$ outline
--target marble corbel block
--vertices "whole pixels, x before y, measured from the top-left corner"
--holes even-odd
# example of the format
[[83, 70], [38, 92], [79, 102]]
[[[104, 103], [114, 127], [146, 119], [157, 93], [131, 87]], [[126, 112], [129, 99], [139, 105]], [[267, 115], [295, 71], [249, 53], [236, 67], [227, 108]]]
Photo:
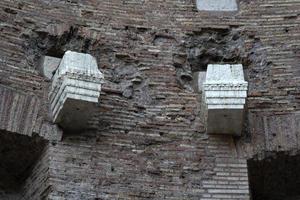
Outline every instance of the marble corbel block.
[[242, 130], [243, 123], [244, 107], [246, 101], [248, 84], [244, 79], [243, 66], [241, 65], [232, 65], [228, 64], [222, 65], [212, 64], [214, 65], [208, 65], [206, 76], [206, 78], [203, 84], [204, 96], [204, 101], [207, 113], [207, 132], [213, 134], [223, 134], [240, 135]]
[[88, 121], [96, 111], [96, 105], [97, 105], [101, 90], [101, 85], [104, 79], [103, 74], [99, 71], [96, 60], [95, 58], [88, 54], [67, 51], [64, 55], [52, 79], [52, 83], [49, 96], [50, 102], [50, 106], [54, 123], [58, 123], [64, 130], [71, 131], [79, 131], [86, 128]]

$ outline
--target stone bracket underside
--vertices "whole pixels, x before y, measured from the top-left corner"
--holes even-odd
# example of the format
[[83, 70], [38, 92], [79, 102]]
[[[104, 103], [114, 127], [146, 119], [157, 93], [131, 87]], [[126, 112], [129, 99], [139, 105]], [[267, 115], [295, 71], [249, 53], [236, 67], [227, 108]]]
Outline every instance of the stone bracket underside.
[[244, 79], [243, 66], [241, 65], [232, 65], [227, 64], [223, 65], [208, 65], [206, 77], [205, 81], [203, 84], [204, 96], [204, 100], [205, 106], [207, 113], [207, 132], [214, 134], [225, 134], [240, 135], [242, 130], [244, 110], [244, 106], [246, 101], [248, 84]]
[[50, 93], [49, 92], [50, 106], [54, 122], [57, 123], [66, 130], [75, 131], [79, 131], [85, 128], [89, 119], [95, 111], [101, 89], [101, 85], [103, 81], [103, 75], [98, 69], [97, 63], [95, 58], [88, 54], [79, 53], [70, 51], [67, 51], [63, 57], [57, 70], [53, 78]]

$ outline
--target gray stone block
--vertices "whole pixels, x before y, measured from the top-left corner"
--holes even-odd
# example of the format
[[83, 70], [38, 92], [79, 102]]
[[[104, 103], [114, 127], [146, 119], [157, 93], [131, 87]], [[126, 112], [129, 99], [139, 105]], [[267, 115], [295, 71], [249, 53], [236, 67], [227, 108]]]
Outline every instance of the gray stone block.
[[53, 78], [51, 89], [49, 96], [51, 109], [54, 122], [59, 124], [64, 130], [72, 131], [73, 132], [82, 130], [86, 127], [89, 119], [90, 119], [97, 104], [101, 89], [101, 84], [103, 80], [103, 75], [98, 69], [98, 67], [95, 58], [88, 54], [79, 53], [67, 51], [64, 56]]
[[203, 11], [236, 11], [238, 10], [238, 6], [236, 0], [197, 0], [197, 6], [198, 10]]
[[230, 65], [208, 65], [208, 68], [204, 84], [204, 101], [206, 106], [207, 112], [207, 132], [215, 134], [227, 134], [240, 135], [241, 133], [243, 121], [244, 105], [246, 100], [248, 83], [244, 81], [243, 66], [241, 65]]
[[45, 56], [41, 58], [40, 63], [40, 67], [42, 75], [48, 79], [49, 80], [51, 80], [54, 74], [60, 63], [61, 59], [59, 58], [49, 56]]
[[193, 86], [195, 90], [196, 91], [201, 93], [203, 90], [203, 84], [205, 80], [206, 75], [206, 71], [201, 71], [193, 73]]

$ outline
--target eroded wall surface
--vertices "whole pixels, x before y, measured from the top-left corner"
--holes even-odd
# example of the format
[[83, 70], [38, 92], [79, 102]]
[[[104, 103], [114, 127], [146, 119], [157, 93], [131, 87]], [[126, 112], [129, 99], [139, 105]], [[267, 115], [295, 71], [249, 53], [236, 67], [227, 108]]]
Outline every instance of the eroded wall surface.
[[[45, 147], [49, 161], [49, 178], [44, 186], [45, 192], [32, 190], [39, 181], [26, 182], [27, 194], [33, 199], [47, 198], [52, 199], [232, 199], [249, 199], [246, 159], [258, 155], [263, 158], [265, 151], [297, 151], [299, 147], [300, 114], [299, 110], [300, 84], [299, 20], [300, 2], [292, 0], [279, 1], [241, 0], [238, 13], [213, 13], [197, 11], [195, 1], [189, 0], [156, 1], [138, 0], [83, 1], [79, 0], [65, 1], [30, 0], [18, 1], [2, 0], [0, 4], [0, 37], [0, 129], [14, 134], [37, 135], [52, 141]], [[90, 130], [79, 134], [64, 134], [61, 141], [61, 130], [50, 121], [47, 98], [50, 82], [40, 75], [38, 64], [41, 55], [60, 56], [67, 50], [89, 53], [96, 57], [98, 64], [106, 79], [102, 89], [99, 106], [90, 122]], [[229, 136], [212, 136], [206, 134], [204, 121], [201, 117], [201, 99], [192, 86], [194, 72], [204, 70], [207, 63], [243, 63], [249, 85], [247, 112], [242, 138], [233, 138]], [[46, 158], [42, 154], [33, 171], [33, 175], [44, 167], [41, 163]], [[42, 173], [38, 173], [38, 177], [43, 178]]]

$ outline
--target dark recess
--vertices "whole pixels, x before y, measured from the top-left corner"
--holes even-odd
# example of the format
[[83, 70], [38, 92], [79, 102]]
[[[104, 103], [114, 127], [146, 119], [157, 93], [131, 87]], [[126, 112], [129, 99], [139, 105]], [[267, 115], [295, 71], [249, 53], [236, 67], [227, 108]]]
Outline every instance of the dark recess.
[[250, 184], [250, 189], [252, 200], [300, 200], [300, 155], [291, 156], [287, 154], [281, 153], [276, 153], [270, 157], [260, 160], [252, 159], [248, 161], [249, 180]]
[[26, 179], [30, 174], [33, 167], [36, 163], [42, 153], [44, 148], [46, 144], [45, 140], [38, 136], [34, 136], [30, 137], [28, 136], [11, 133], [0, 131], [0, 190], [9, 191], [15, 191], [19, 189]]

